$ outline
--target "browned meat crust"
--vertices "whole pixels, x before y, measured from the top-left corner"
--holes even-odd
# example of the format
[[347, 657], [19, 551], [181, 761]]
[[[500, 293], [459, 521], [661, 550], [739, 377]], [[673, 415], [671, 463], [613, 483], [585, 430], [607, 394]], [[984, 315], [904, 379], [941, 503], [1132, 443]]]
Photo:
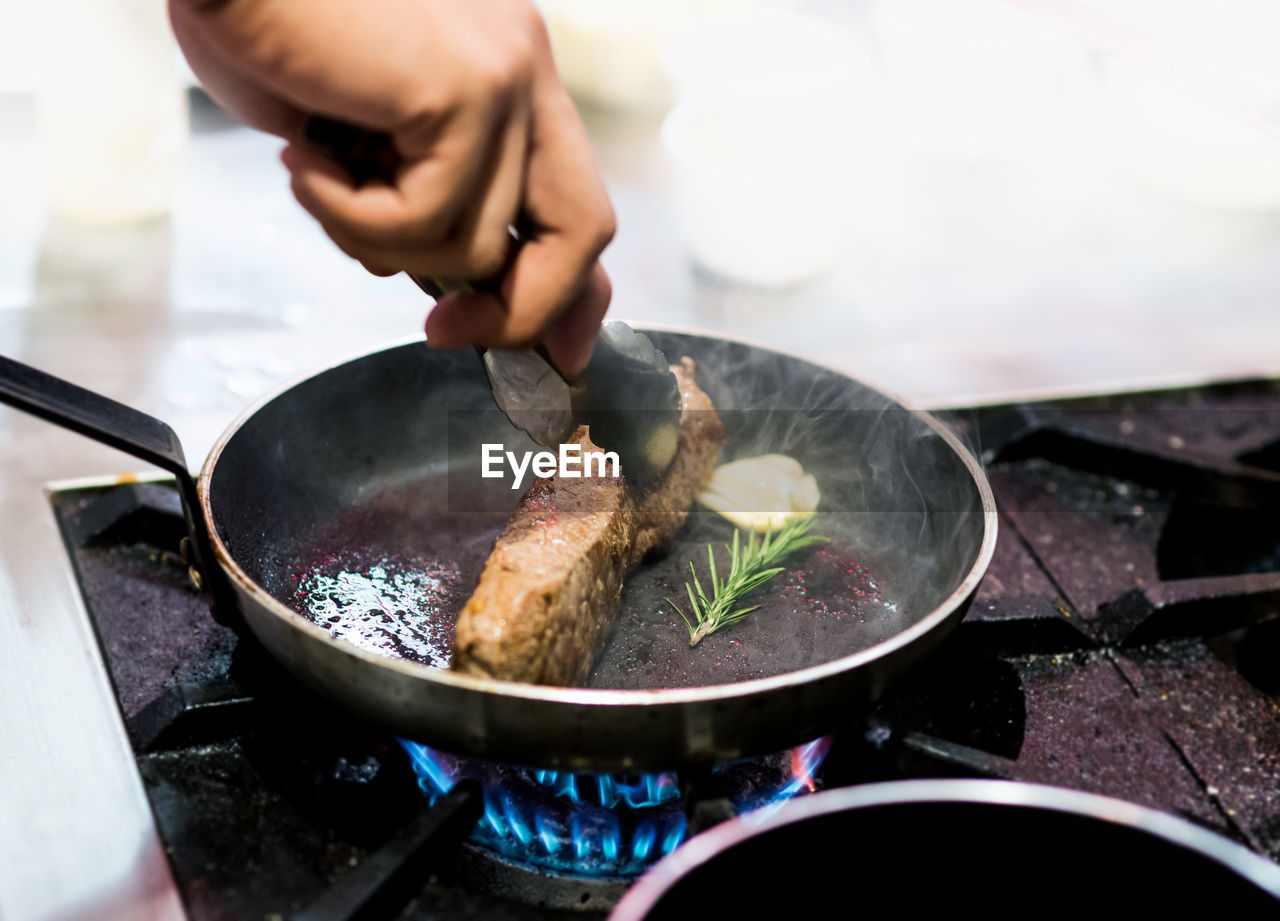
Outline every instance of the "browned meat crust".
[[[707, 395], [695, 384], [695, 363], [687, 357], [671, 368], [679, 381], [683, 406], [677, 455], [657, 486], [640, 493], [625, 486], [625, 478], [538, 479], [525, 495], [495, 545], [476, 588], [457, 620], [452, 668], [481, 676], [552, 685], [574, 685], [584, 681], [606, 638], [626, 571], [649, 552], [667, 541], [683, 524], [698, 487], [709, 475], [724, 438], [724, 429]], [[597, 450], [584, 427], [573, 436], [585, 450]]]

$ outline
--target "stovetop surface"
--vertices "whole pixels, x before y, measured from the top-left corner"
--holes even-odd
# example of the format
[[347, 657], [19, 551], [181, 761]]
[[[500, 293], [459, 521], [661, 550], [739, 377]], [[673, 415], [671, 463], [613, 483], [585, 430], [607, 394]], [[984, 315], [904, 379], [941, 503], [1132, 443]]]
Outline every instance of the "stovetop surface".
[[[997, 500], [1001, 530], [994, 560], [963, 623], [941, 652], [878, 705], [839, 729], [820, 781], [826, 787], [905, 777], [996, 776], [1103, 793], [1175, 813], [1280, 860], [1280, 619], [1280, 529], [1280, 384], [1266, 382], [960, 412], [949, 418], [984, 461]], [[51, 500], [100, 642], [137, 761], [188, 915], [194, 920], [287, 917], [311, 902], [424, 806], [405, 754], [393, 739], [358, 724], [297, 685], [255, 643], [214, 622], [175, 551], [183, 530], [175, 491], [158, 481], [56, 491]], [[524, 919], [584, 916], [582, 912], [541, 907], [484, 891], [446, 854], [399, 917]]]

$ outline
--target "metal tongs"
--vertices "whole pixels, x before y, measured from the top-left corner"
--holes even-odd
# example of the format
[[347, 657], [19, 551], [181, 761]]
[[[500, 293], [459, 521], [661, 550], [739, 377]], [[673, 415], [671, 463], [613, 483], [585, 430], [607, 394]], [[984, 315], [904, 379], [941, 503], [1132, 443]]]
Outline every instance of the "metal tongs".
[[[578, 426], [587, 424], [593, 444], [618, 455], [622, 473], [631, 481], [648, 482], [662, 474], [674, 458], [678, 441], [681, 400], [678, 384], [665, 355], [647, 338], [620, 320], [603, 324], [587, 367], [578, 375], [566, 376], [557, 369], [541, 347], [517, 351], [478, 348], [497, 405], [515, 425], [541, 445], [554, 448], [567, 441]], [[389, 176], [398, 159], [388, 137], [323, 117], [311, 116], [304, 127], [304, 136], [313, 146], [345, 165], [358, 183]], [[437, 299], [449, 292], [485, 290], [491, 282], [427, 277], [405, 272], [425, 292]], [[514, 246], [520, 244], [513, 230]]]
[[590, 362], [579, 375], [569, 378], [560, 374], [541, 349], [518, 351], [482, 350], [482, 360], [497, 404], [510, 420], [541, 445], [554, 447], [567, 441], [579, 425], [588, 425], [593, 444], [618, 454], [623, 474], [642, 483], [658, 477], [670, 464], [677, 449], [681, 404], [678, 385], [665, 356], [648, 338], [621, 321], [608, 321], [601, 327]]

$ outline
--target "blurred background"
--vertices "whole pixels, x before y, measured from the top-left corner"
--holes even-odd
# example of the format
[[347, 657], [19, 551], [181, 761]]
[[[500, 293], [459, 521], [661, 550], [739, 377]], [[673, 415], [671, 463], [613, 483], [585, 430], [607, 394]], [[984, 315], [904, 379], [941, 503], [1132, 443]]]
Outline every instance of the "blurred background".
[[[764, 0], [541, 0], [563, 76], [580, 104], [619, 215], [619, 236], [604, 258], [615, 282], [615, 317], [733, 334], [805, 354], [928, 407], [998, 401], [1018, 396], [1116, 390], [1280, 372], [1280, 54], [1280, 8], [1264, 0], [891, 0], [787, 3]], [[40, 4], [6, 4], [0, 15], [0, 351], [83, 382], [174, 422], [194, 461], [247, 402], [287, 379], [358, 351], [419, 333], [428, 303], [406, 278], [375, 279], [334, 248], [290, 196], [276, 140], [236, 125], [195, 89], [169, 37], [161, 0], [47, 0]]]

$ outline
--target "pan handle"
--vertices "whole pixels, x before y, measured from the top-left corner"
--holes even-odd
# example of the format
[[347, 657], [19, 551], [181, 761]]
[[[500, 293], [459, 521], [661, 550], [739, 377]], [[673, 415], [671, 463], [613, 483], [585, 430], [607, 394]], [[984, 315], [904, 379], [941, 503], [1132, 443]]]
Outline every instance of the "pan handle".
[[81, 434], [161, 468], [175, 477], [178, 484], [191, 547], [192, 580], [199, 589], [208, 588], [213, 598], [215, 617], [220, 619], [235, 608], [222, 602], [230, 597], [212, 551], [208, 527], [201, 513], [197, 486], [188, 469], [185, 455], [175, 431], [164, 422], [111, 399], [4, 356], [0, 356], [0, 402]]

